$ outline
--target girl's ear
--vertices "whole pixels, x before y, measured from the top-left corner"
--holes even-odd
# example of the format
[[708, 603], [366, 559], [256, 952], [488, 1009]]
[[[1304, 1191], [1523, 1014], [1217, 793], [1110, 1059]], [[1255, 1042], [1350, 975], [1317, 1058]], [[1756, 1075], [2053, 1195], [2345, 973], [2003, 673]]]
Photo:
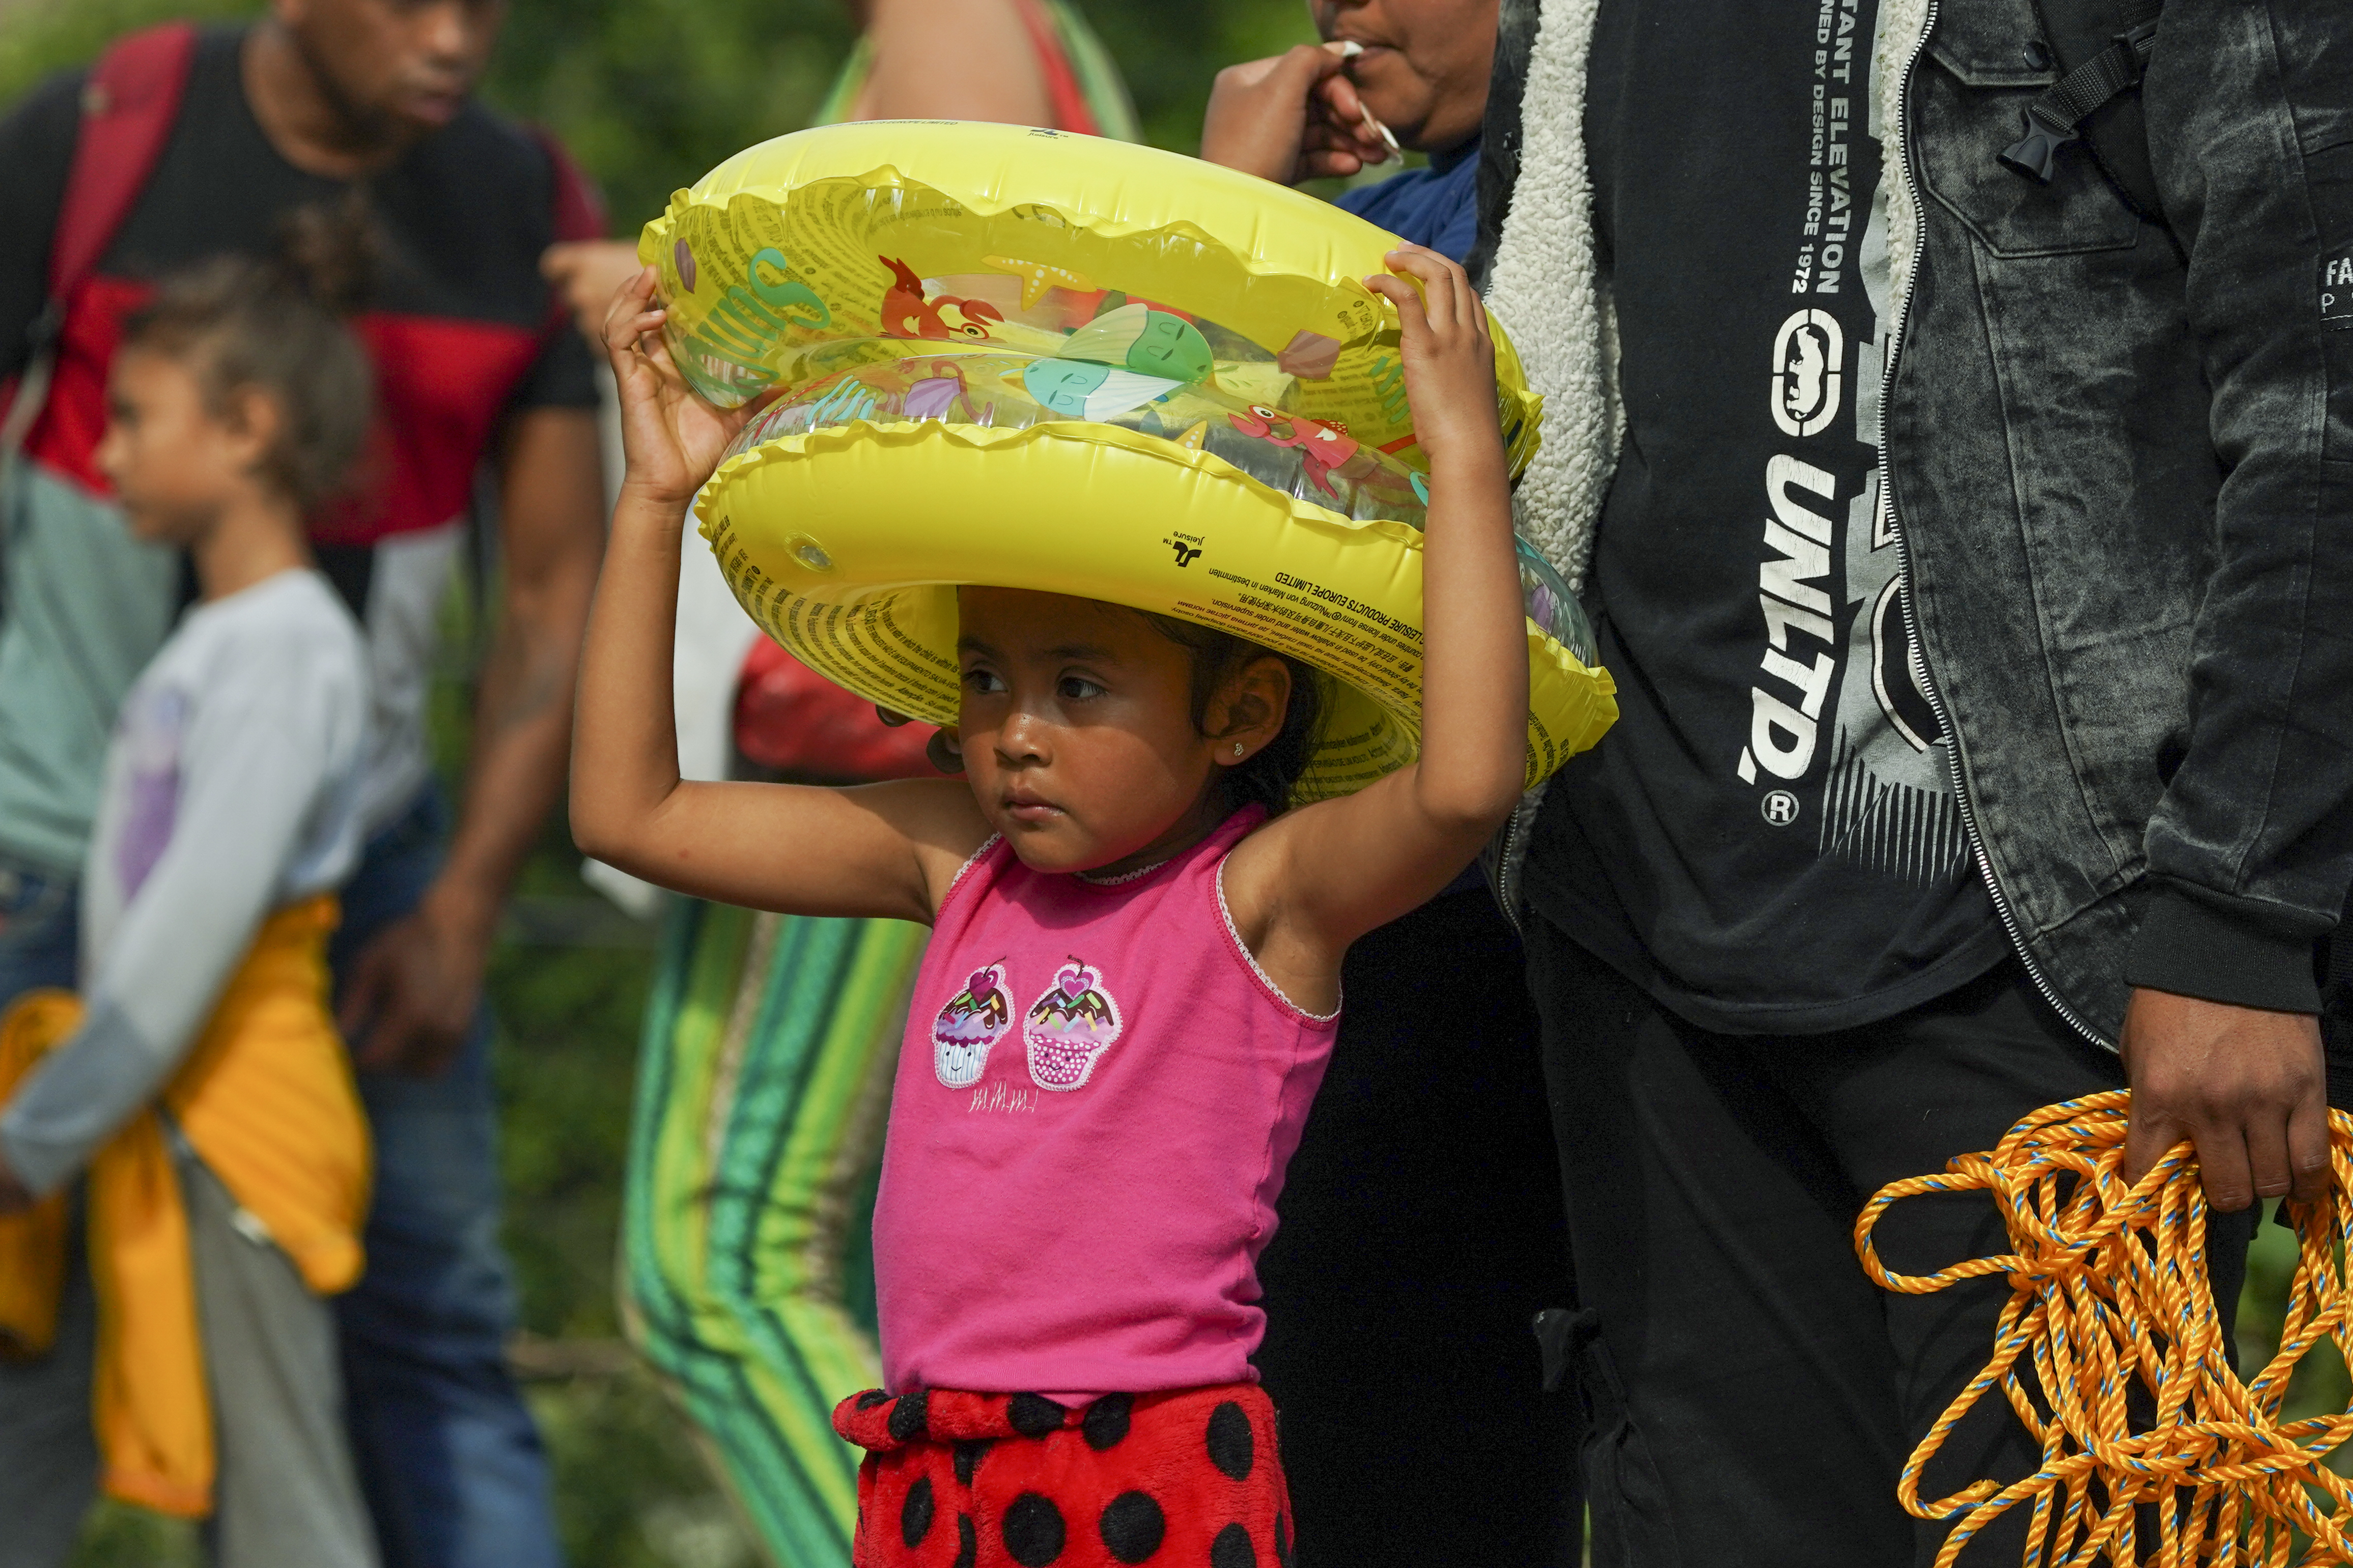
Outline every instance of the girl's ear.
[[965, 772], [959, 736], [954, 730], [943, 728], [933, 734], [926, 742], [926, 758], [943, 774], [960, 775]]
[[[1291, 670], [1279, 657], [1262, 653], [1229, 676], [1211, 700], [1205, 715], [1204, 732], [1218, 743], [1215, 761], [1229, 765], [1244, 759], [1275, 739], [1281, 732], [1292, 695]], [[1239, 756], [1232, 749], [1237, 742], [1244, 748]]]
[[262, 468], [279, 443], [286, 422], [280, 401], [259, 386], [248, 385], [232, 389], [225, 399], [219, 422], [228, 437], [227, 453], [241, 468], [250, 471]]

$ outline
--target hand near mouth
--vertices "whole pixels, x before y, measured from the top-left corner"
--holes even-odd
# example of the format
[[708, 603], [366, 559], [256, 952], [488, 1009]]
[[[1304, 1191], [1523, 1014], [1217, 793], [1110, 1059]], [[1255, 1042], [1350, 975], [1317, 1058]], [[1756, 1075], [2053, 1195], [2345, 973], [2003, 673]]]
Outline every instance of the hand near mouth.
[[1396, 156], [1395, 142], [1366, 106], [1346, 69], [1366, 47], [1346, 39], [1320, 46], [1299, 45], [1283, 55], [1229, 67], [1218, 75], [1204, 121], [1201, 157], [1288, 185], [1305, 179], [1346, 177]]

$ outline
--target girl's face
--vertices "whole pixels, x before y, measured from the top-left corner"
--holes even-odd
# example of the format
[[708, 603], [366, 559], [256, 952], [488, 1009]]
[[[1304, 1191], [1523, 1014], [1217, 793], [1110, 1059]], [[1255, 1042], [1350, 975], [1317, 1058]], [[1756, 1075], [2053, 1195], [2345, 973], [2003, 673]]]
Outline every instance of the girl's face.
[[1289, 676], [1280, 660], [1261, 657], [1229, 676], [1211, 698], [1198, 729], [1191, 716], [1193, 655], [1134, 613], [1095, 601], [1028, 591], [968, 587], [960, 591], [962, 697], [958, 732], [965, 773], [981, 811], [1028, 866], [1045, 871], [1122, 870], [1176, 853], [1216, 825], [1216, 770], [1248, 759], [1278, 735], [1289, 697]]
[[254, 470], [267, 447], [250, 418], [226, 421], [211, 411], [197, 379], [179, 360], [151, 351], [131, 347], [116, 355], [108, 388], [109, 423], [95, 454], [95, 462], [114, 489], [133, 533], [149, 542], [187, 545], [205, 533], [224, 510], [254, 491]]

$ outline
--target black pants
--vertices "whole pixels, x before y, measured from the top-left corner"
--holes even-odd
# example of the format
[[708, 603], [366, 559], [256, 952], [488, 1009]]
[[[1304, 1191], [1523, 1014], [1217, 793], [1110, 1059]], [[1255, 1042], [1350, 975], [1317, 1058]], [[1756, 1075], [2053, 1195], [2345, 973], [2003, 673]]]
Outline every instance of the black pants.
[[[1948, 1525], [1912, 1520], [1894, 1501], [1898, 1471], [1915, 1444], [1989, 1355], [2006, 1283], [1994, 1278], [1922, 1298], [1881, 1292], [1860, 1270], [1851, 1236], [1862, 1200], [1889, 1180], [1936, 1171], [1955, 1153], [1989, 1148], [2023, 1114], [2044, 1104], [2122, 1085], [2117, 1060], [2070, 1034], [2013, 962], [1903, 1016], [1844, 1033], [1795, 1037], [1725, 1037], [1688, 1026], [1539, 918], [1528, 929], [1531, 981], [1543, 1014], [1546, 1065], [1569, 1203], [1590, 1424], [1583, 1448], [1597, 1566], [1928, 1564]], [[1919, 1274], [2007, 1248], [1993, 1205], [1982, 1193], [1907, 1199], [1879, 1225], [1878, 1247], [1891, 1269]], [[1979, 1476], [2014, 1481], [2037, 1468], [2030, 1438], [1997, 1395], [1979, 1405], [1948, 1438], [1921, 1487], [1924, 1499], [1943, 1498]], [[2214, 1216], [2210, 1255], [2228, 1334], [2254, 1216]], [[1997, 1564], [2018, 1560], [2029, 1510], [2021, 1506], [1975, 1541], [1968, 1559]]]
[[1542, 1393], [1533, 1315], [1570, 1299], [1556, 1160], [1544, 1102], [1536, 1024], [1519, 943], [1484, 890], [1450, 894], [1359, 941], [1344, 969], [1345, 1010], [1332, 1063], [1280, 1200], [1281, 1226], [1260, 1263], [1269, 1321], [1258, 1364], [1279, 1411], [1303, 1568], [1540, 1568], [1577, 1563], [1580, 1501], [1575, 1484], [1574, 1394]]

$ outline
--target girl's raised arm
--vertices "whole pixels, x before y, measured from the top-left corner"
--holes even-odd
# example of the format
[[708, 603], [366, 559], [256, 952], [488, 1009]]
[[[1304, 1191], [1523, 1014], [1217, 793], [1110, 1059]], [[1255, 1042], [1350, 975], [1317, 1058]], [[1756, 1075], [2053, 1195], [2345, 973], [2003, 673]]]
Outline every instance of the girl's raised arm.
[[605, 337], [619, 391], [628, 464], [588, 626], [577, 699], [570, 803], [572, 830], [582, 851], [663, 887], [726, 902], [804, 914], [888, 917], [927, 921], [955, 872], [988, 833], [966, 785], [946, 778], [839, 789], [789, 785], [687, 783], [679, 778], [672, 698], [672, 663], [681, 534], [691, 499], [754, 408], [719, 412], [694, 396], [676, 372], [658, 334], [664, 314], [653, 302], [654, 269], [648, 268], [620, 291], [607, 318]]
[[1507, 462], [1496, 416], [1493, 351], [1483, 308], [1461, 268], [1436, 252], [1408, 245], [1388, 257], [1392, 270], [1421, 281], [1420, 292], [1397, 275], [1366, 279], [1398, 308], [1406, 380], [1418, 437], [1431, 464], [1423, 557], [1425, 656], [1420, 760], [1352, 795], [1282, 815], [1237, 849], [1229, 866], [1228, 903], [1244, 940], [1272, 973], [1320, 973], [1359, 935], [1420, 905], [1460, 872], [1508, 816], [1523, 791], [1528, 704], [1528, 653], [1511, 516]]

